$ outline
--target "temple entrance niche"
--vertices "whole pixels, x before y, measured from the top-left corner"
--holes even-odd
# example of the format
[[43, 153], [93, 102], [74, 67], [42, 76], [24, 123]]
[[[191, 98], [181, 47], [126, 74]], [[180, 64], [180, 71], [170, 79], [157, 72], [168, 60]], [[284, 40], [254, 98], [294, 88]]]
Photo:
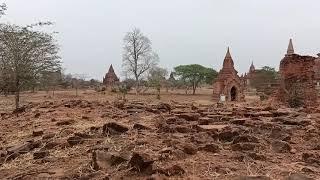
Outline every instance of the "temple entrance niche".
[[236, 101], [237, 99], [237, 89], [234, 85], [231, 89], [230, 94], [231, 101]]

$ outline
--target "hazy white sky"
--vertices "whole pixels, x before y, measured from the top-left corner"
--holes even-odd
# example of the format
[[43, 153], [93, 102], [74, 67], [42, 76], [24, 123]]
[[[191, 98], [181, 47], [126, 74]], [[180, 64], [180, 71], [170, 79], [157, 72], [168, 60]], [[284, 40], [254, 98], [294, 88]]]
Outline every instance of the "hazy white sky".
[[279, 62], [285, 53], [290, 38], [292, 38], [296, 52], [302, 54], [315, 55], [320, 52], [320, 17], [319, 10], [320, 0], [4, 0], [8, 7], [7, 15], [2, 21], [21, 24], [28, 24], [40, 21], [51, 21], [55, 22], [54, 30], [59, 32], [58, 36], [63, 64], [67, 71], [71, 73], [86, 74], [90, 77], [101, 80], [111, 63], [114, 65], [116, 73], [121, 74], [122, 54], [122, 45], [124, 34], [137, 26], [152, 41], [154, 50], [160, 55], [160, 65], [171, 70], [175, 65], [197, 63], [220, 70], [227, 47], [230, 46], [236, 69], [241, 73], [246, 72], [253, 60], [257, 68], [266, 65], [278, 68]]

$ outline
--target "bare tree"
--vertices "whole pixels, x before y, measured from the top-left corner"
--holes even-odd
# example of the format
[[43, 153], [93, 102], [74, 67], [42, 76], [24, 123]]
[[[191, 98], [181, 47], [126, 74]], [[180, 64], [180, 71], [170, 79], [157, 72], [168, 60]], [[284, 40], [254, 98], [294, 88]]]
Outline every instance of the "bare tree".
[[140, 84], [139, 82], [142, 76], [149, 70], [158, 63], [159, 59], [158, 55], [153, 51], [151, 46], [151, 42], [147, 37], [143, 35], [139, 29], [135, 28], [132, 32], [128, 32], [125, 37], [124, 40], [123, 64], [123, 66], [128, 73], [129, 74], [134, 76], [136, 83], [136, 92], [139, 93], [139, 88]]
[[6, 83], [11, 84], [15, 93], [15, 106], [17, 110], [19, 108], [20, 96], [20, 91], [31, 81], [38, 78], [41, 72], [48, 71], [56, 71], [60, 69], [60, 57], [58, 56], [58, 52], [59, 48], [54, 39], [52, 34], [41, 31], [34, 30], [34, 26], [38, 26], [47, 25], [51, 23], [40, 23], [24, 27], [8, 24], [0, 24], [0, 69], [3, 69], [6, 75]]
[[3, 15], [5, 15], [5, 11], [7, 10], [7, 7], [5, 3], [1, 3], [3, 4], [0, 4], [0, 17]]

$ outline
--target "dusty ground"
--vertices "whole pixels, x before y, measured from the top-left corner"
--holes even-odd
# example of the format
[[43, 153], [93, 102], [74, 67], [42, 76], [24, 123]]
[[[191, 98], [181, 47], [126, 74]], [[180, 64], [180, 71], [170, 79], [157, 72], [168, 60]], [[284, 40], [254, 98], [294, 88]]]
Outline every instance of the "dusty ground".
[[311, 178], [320, 180], [320, 114], [318, 109], [290, 109], [267, 102], [258, 102], [256, 97], [247, 97], [247, 102], [243, 103], [218, 105], [210, 100], [211, 89], [199, 90], [200, 96], [184, 95], [183, 91], [179, 93], [168, 93], [162, 96], [161, 101], [155, 99], [155, 95], [143, 95], [137, 96], [130, 94], [127, 102], [117, 101], [118, 94], [103, 94], [90, 91], [81, 91], [77, 98], [74, 91], [55, 92], [55, 96], [41, 92], [35, 94], [23, 93], [22, 102], [26, 108], [24, 112], [12, 114], [13, 97], [0, 97], [0, 179], [152, 179], [306, 179]]

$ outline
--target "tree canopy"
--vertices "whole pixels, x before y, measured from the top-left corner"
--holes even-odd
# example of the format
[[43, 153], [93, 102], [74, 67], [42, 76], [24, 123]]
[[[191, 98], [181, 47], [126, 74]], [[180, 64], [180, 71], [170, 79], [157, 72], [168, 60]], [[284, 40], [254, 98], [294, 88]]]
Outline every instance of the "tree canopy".
[[278, 73], [274, 68], [267, 66], [265, 66], [261, 68], [263, 69], [256, 70], [250, 82], [250, 85], [255, 88], [258, 89], [262, 87], [264, 87], [268, 84], [276, 83], [277, 81]]
[[187, 86], [191, 86], [193, 90], [193, 94], [195, 94], [197, 87], [202, 83], [212, 84], [213, 81], [216, 77], [218, 73], [214, 70], [212, 68], [208, 68], [198, 64], [191, 64], [189, 65], [181, 65], [174, 68], [175, 72], [175, 75], [178, 76], [179, 80], [183, 81]]
[[41, 31], [34, 30], [35, 25], [36, 26], [50, 25], [52, 23], [40, 23], [28, 26], [21, 26], [9, 24], [0, 24], [0, 67], [1, 71], [0, 76], [5, 84], [3, 86], [7, 87], [9, 85], [16, 94], [16, 108], [19, 108], [19, 92], [29, 83], [33, 83], [43, 77], [44, 73], [60, 71], [61, 67], [60, 57], [58, 55], [59, 48], [52, 34]]

